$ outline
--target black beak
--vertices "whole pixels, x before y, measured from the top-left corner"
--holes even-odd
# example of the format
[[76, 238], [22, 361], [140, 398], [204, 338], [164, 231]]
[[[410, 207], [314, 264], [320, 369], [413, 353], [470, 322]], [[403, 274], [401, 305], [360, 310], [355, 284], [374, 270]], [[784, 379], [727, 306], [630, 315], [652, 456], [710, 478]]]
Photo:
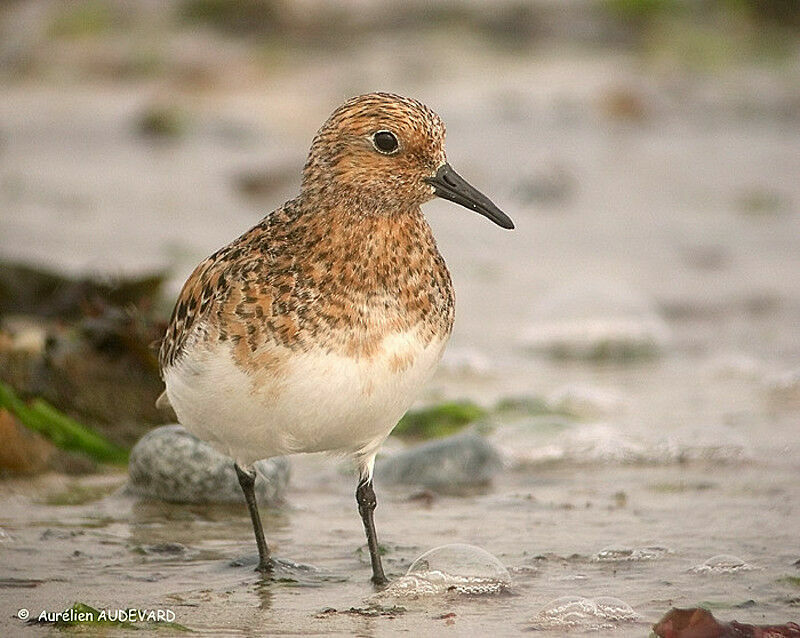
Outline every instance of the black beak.
[[433, 188], [436, 195], [454, 202], [481, 214], [503, 228], [508, 229], [514, 229], [514, 222], [490, 200], [461, 177], [449, 164], [445, 163], [438, 170], [434, 176], [426, 180]]

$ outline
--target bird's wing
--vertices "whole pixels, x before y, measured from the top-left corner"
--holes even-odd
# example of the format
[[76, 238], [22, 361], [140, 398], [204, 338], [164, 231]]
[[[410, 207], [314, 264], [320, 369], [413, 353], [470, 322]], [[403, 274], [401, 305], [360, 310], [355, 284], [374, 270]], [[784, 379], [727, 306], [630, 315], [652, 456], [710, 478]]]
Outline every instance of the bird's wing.
[[185, 283], [179, 295], [159, 351], [159, 363], [162, 371], [174, 363], [180, 354], [187, 340], [200, 321], [207, 313], [221, 291], [228, 285], [224, 272], [223, 262], [216, 253], [200, 263]]

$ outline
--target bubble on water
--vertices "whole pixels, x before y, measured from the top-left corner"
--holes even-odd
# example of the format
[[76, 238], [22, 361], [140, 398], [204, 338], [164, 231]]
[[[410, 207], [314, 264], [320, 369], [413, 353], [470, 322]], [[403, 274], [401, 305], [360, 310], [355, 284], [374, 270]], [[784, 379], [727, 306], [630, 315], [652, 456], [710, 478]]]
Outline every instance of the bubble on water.
[[534, 625], [541, 628], [556, 627], [572, 627], [592, 624], [597, 618], [597, 605], [590, 599], [578, 596], [563, 596], [549, 602], [542, 608], [534, 619]]
[[390, 584], [383, 594], [395, 596], [420, 596], [441, 594], [447, 592], [474, 595], [499, 593], [511, 587], [510, 574], [504, 565], [494, 556], [481, 548], [466, 544], [449, 544], [429, 550], [414, 561], [405, 576]]
[[594, 555], [593, 560], [598, 561], [624, 561], [633, 560], [633, 549], [627, 548], [606, 548], [599, 551], [598, 553]]
[[580, 629], [584, 631], [596, 631], [602, 629], [611, 629], [618, 623], [638, 621], [640, 617], [628, 604], [619, 599], [611, 597], [601, 597], [594, 600], [579, 596], [564, 596], [548, 602], [532, 620], [534, 629]]
[[594, 600], [599, 615], [613, 622], [631, 622], [640, 619], [639, 615], [634, 611], [632, 607], [620, 599], [608, 596], [599, 597]]
[[737, 573], [743, 571], [749, 571], [755, 569], [753, 566], [747, 563], [742, 559], [734, 555], [720, 554], [710, 558], [700, 565], [693, 567], [690, 571], [696, 573], [721, 574]]
[[608, 547], [601, 550], [592, 557], [592, 560], [596, 562], [626, 562], [658, 560], [670, 552], [667, 548], [656, 546], [650, 546], [639, 548], [615, 547]]
[[667, 548], [658, 546], [646, 546], [648, 547], [637, 548], [634, 552], [635, 560], [658, 560], [662, 558], [671, 551]]

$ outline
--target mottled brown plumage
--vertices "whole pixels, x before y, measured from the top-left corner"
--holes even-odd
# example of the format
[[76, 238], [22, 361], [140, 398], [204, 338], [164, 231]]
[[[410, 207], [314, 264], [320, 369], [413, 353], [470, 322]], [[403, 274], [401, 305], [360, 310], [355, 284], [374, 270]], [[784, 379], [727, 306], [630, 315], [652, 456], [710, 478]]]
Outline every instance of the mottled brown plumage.
[[[444, 162], [444, 125], [436, 115], [419, 102], [382, 93], [355, 98], [336, 110], [316, 136], [304, 172], [301, 195], [265, 217], [260, 223], [198, 265], [181, 291], [159, 354], [162, 369], [174, 364], [189, 339], [231, 341], [239, 364], [247, 370], [260, 368], [259, 356], [276, 345], [288, 348], [322, 347], [356, 357], [369, 356], [387, 331], [408, 329], [420, 324], [429, 338], [448, 335], [453, 324], [454, 302], [451, 279], [419, 206], [434, 196], [431, 187], [422, 180]], [[401, 149], [397, 157], [377, 154], [366, 139], [370, 132], [390, 127], [399, 134]]]
[[318, 347], [355, 357], [369, 356], [387, 331], [405, 331], [417, 325], [423, 326], [427, 339], [449, 333], [453, 320], [453, 292], [449, 275], [426, 222], [418, 209], [387, 215], [353, 216], [339, 209], [309, 210], [308, 201], [298, 197], [266, 217], [258, 225], [200, 264], [184, 286], [160, 352], [162, 368], [174, 364], [190, 337], [232, 342], [237, 361], [244, 369], [257, 369], [259, 352], [281, 346], [291, 350]]
[[353, 454], [361, 477], [356, 497], [365, 526], [376, 584], [384, 582], [372, 517], [375, 506], [372, 472], [376, 451], [428, 379], [440, 358], [454, 322], [454, 296], [450, 276], [419, 205], [438, 195], [473, 209], [506, 228], [514, 227], [510, 219], [454, 172], [445, 159], [444, 126], [438, 116], [418, 101], [389, 94], [375, 93], [351, 99], [333, 113], [315, 136], [304, 170], [301, 193], [198, 266], [183, 286], [158, 356], [168, 398], [183, 426], [233, 458], [252, 518], [260, 555], [259, 570], [268, 571], [271, 565], [253, 493], [254, 474], [246, 468], [256, 460], [281, 454], [324, 451]]

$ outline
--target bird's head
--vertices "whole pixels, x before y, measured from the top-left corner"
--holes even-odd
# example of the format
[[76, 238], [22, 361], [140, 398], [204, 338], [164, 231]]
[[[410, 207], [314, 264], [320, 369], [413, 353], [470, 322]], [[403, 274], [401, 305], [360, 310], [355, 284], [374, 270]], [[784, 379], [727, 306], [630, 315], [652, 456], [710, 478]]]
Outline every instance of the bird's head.
[[303, 175], [303, 191], [327, 199], [330, 203], [377, 213], [412, 209], [436, 196], [443, 197], [484, 215], [502, 227], [509, 229], [514, 227], [513, 222], [485, 196], [458, 175], [447, 162], [445, 150], [445, 127], [439, 116], [423, 104], [415, 100], [387, 93], [372, 93], [352, 98], [335, 110], [318, 132], [312, 144]]

